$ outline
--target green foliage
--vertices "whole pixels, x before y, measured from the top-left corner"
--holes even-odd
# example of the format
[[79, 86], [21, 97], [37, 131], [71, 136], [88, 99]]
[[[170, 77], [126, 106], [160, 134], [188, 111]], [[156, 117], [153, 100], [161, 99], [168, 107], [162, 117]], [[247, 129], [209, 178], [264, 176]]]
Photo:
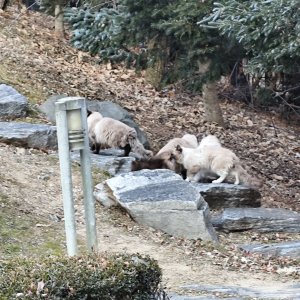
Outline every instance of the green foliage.
[[53, 257], [36, 260], [32, 259], [16, 259], [0, 264], [0, 299], [15, 299], [17, 294], [19, 294], [20, 299], [95, 299], [109, 300], [113, 299], [118, 300], [145, 300], [154, 299], [159, 294], [158, 288], [161, 278], [161, 271], [156, 262], [148, 257], [143, 257], [139, 254], [133, 255], [124, 255], [102, 256], [94, 254], [94, 255], [75, 257]]
[[205, 18], [201, 23], [205, 23], [214, 28], [218, 28], [222, 35], [226, 35], [235, 39], [245, 48], [250, 59], [248, 66], [249, 72], [261, 74], [271, 71], [272, 72], [299, 73], [300, 69], [300, 43], [299, 39], [300, 33], [300, 19], [299, 0], [277, 0], [255, 1], [224, 0], [220, 3], [216, 3], [212, 13], [209, 17]]
[[87, 51], [94, 55], [99, 54], [102, 59], [110, 59], [114, 61], [119, 61], [131, 58], [130, 52], [122, 45], [120, 34], [123, 26], [125, 26], [126, 21], [129, 16], [126, 12], [125, 8], [120, 6], [118, 10], [111, 8], [106, 8], [106, 7], [94, 12], [92, 9], [87, 9], [83, 8], [74, 10], [74, 9], [65, 10], [65, 20], [71, 25], [72, 33], [71, 43], [77, 48], [83, 51]]
[[267, 88], [258, 88], [253, 96], [253, 100], [255, 105], [261, 107], [265, 107], [269, 106], [274, 105], [274, 92]]
[[[147, 43], [155, 39], [157, 47], [152, 48], [148, 48], [147, 55], [148, 65], [163, 56], [166, 65], [163, 81], [166, 83], [172, 83], [180, 80], [185, 88], [193, 90], [199, 90], [205, 81], [218, 79], [220, 75], [228, 73], [231, 67], [239, 57], [241, 50], [226, 38], [221, 39], [217, 30], [211, 31], [204, 28], [199, 29], [197, 22], [203, 18], [211, 9], [213, 1], [209, 0], [204, 2], [196, 0], [180, 1], [163, 0], [165, 1], [153, 0], [146, 3], [141, 0], [124, 0], [122, 4], [126, 5], [131, 16], [130, 21], [126, 29], [127, 33], [129, 32], [128, 40], [134, 43]], [[208, 69], [204, 68], [203, 64], [210, 62]]]
[[[113, 61], [127, 60], [128, 63], [133, 62], [137, 68], [152, 67], [163, 62], [163, 73], [161, 77], [164, 84], [180, 80], [187, 89], [199, 90], [204, 81], [218, 79], [221, 74], [226, 74], [241, 55], [240, 50], [234, 43], [226, 38], [220, 38], [217, 30], [213, 31], [197, 27], [197, 22], [210, 12], [212, 5], [212, 0], [201, 2], [197, 0], [182, 1], [178, 0], [152, 0], [148, 1], [136, 0], [120, 0], [117, 9], [109, 8], [102, 8], [96, 11], [90, 9], [70, 10], [66, 13], [66, 20], [71, 24], [72, 32], [72, 44], [81, 50], [88, 51], [93, 55], [99, 54], [103, 59], [109, 59]], [[202, 63], [207, 64], [208, 60], [210, 64], [208, 70], [204, 70]]]

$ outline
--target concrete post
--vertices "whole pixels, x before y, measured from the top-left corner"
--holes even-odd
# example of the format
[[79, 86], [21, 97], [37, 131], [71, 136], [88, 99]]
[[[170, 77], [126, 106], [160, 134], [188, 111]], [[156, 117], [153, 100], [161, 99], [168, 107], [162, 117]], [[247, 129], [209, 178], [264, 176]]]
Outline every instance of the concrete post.
[[[83, 186], [84, 196], [85, 222], [86, 221], [87, 246], [89, 252], [97, 250], [97, 237], [96, 230], [95, 207], [95, 200], [93, 194], [93, 181], [92, 176], [90, 155], [89, 144], [89, 139], [86, 133], [84, 136], [84, 147], [80, 150], [81, 168]], [[81, 112], [81, 117], [83, 121], [82, 124], [82, 128], [84, 132], [88, 133], [87, 122], [87, 111], [85, 102], [84, 100]]]
[[61, 182], [63, 198], [64, 215], [65, 223], [66, 240], [67, 248], [67, 252], [69, 256], [73, 256], [77, 254], [77, 246], [76, 233], [75, 216], [73, 199], [72, 182], [71, 164], [70, 159], [67, 118], [66, 110], [66, 106], [62, 103], [56, 103], [56, 120], [57, 130], [58, 146], [60, 166], [61, 178]]
[[62, 186], [66, 236], [68, 256], [72, 256], [77, 254], [77, 247], [74, 205], [72, 187], [71, 162], [69, 150], [80, 150], [81, 168], [84, 197], [85, 220], [86, 224], [87, 243], [88, 251], [93, 251], [97, 250], [96, 220], [95, 217], [95, 206], [93, 194], [93, 188], [90, 157], [89, 148], [89, 144], [87, 132], [87, 120], [86, 107], [84, 98], [76, 97], [67, 97], [61, 99], [55, 103], [56, 109], [57, 132]]

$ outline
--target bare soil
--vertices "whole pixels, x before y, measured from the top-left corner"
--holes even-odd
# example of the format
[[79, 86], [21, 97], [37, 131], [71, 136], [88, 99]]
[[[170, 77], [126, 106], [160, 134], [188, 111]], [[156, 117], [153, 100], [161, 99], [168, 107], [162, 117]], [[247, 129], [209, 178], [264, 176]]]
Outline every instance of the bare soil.
[[[53, 32], [53, 19], [34, 12], [20, 16], [13, 6], [8, 12], [0, 13], [0, 82], [9, 84], [28, 97], [30, 104], [30, 115], [21, 121], [32, 122], [48, 122], [35, 108], [53, 94], [62, 94], [84, 96], [91, 99], [110, 100], [120, 104], [130, 111], [150, 140], [153, 150], [157, 150], [169, 139], [187, 133], [195, 133], [199, 138], [208, 133], [216, 134], [226, 146], [234, 150], [247, 165], [251, 174], [264, 180], [262, 203], [264, 207], [281, 207], [299, 211], [300, 193], [300, 161], [299, 128], [287, 125], [274, 113], [258, 112], [242, 103], [233, 102], [229, 99], [222, 101], [221, 105], [228, 127], [224, 129], [204, 121], [203, 103], [199, 95], [186, 94], [171, 86], [162, 92], [156, 91], [145, 82], [143, 73], [137, 75], [133, 70], [127, 70], [119, 66], [99, 65], [98, 60], [69, 46], [68, 42], [55, 39]], [[255, 242], [276, 242], [299, 239], [299, 234], [259, 234], [251, 232], [243, 233], [220, 234], [220, 246], [199, 241], [175, 238], [158, 231], [138, 225], [123, 211], [117, 208], [107, 209], [97, 204], [97, 225], [99, 240], [99, 251], [116, 252], [137, 252], [149, 255], [158, 260], [163, 272], [163, 283], [167, 290], [180, 292], [180, 286], [194, 283], [231, 285], [247, 287], [257, 287], [262, 285], [266, 288], [275, 289], [283, 288], [299, 280], [299, 272], [294, 270], [300, 261], [287, 258], [274, 259], [240, 252], [237, 245]], [[65, 254], [63, 213], [61, 196], [59, 166], [57, 156], [32, 149], [26, 149], [0, 144], [0, 259], [5, 259], [17, 255]], [[81, 185], [79, 167], [73, 164], [73, 180], [79, 241], [81, 252], [85, 249], [85, 236]], [[94, 171], [95, 184], [105, 179], [105, 175]]]
[[[176, 238], [150, 228], [146, 228], [137, 224], [123, 211], [118, 208], [106, 209], [97, 203], [96, 208], [99, 251], [112, 252], [140, 253], [149, 255], [157, 260], [163, 271], [163, 284], [168, 291], [181, 291], [180, 286], [187, 284], [197, 284], [230, 285], [255, 288], [263, 284], [264, 288], [276, 289], [288, 287], [292, 282], [297, 282], [298, 274], [287, 272], [281, 273], [283, 265], [290, 269], [298, 263], [289, 259], [273, 260], [257, 256], [245, 255], [237, 249], [237, 245], [255, 240], [263, 242], [269, 242], [299, 239], [299, 234], [269, 234], [261, 235], [254, 233], [224, 234], [220, 236], [221, 244], [217, 246], [197, 240], [187, 240]], [[0, 218], [1, 222], [0, 253], [0, 258], [5, 259], [18, 255], [28, 256], [46, 254], [60, 254], [66, 252], [64, 238], [64, 228], [58, 157], [54, 153], [48, 154], [32, 149], [26, 149], [0, 144], [0, 168], [1, 180], [0, 191], [1, 209]], [[80, 170], [75, 163], [72, 167], [78, 238], [81, 253], [85, 252], [85, 233]], [[106, 176], [99, 174], [93, 174], [98, 181], [104, 180]]]

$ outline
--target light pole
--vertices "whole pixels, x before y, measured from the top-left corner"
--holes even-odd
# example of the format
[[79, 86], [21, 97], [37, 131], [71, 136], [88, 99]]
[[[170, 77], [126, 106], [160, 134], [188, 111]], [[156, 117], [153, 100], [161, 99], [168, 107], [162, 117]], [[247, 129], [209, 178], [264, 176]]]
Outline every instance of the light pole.
[[72, 186], [72, 178], [70, 152], [72, 150], [80, 150], [80, 155], [81, 169], [84, 197], [84, 204], [87, 240], [87, 247], [89, 252], [97, 250], [96, 220], [95, 215], [95, 206], [93, 194], [92, 178], [90, 156], [88, 135], [87, 134], [87, 113], [85, 99], [80, 97], [65, 97], [55, 103], [57, 132], [60, 167], [65, 223], [66, 239], [68, 255], [73, 256], [77, 254], [77, 244], [74, 206]]

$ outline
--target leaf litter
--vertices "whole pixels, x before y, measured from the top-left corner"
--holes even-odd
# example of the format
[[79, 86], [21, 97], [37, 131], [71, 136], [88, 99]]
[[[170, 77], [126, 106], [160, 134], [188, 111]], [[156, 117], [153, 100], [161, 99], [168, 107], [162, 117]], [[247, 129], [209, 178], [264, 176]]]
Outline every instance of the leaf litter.
[[[65, 94], [71, 96], [82, 96], [89, 99], [108, 100], [120, 104], [132, 114], [135, 120], [146, 133], [150, 141], [152, 149], [156, 151], [170, 139], [188, 133], [196, 134], [199, 140], [204, 134], [215, 134], [225, 146], [235, 151], [249, 169], [251, 174], [265, 180], [262, 190], [262, 206], [284, 208], [300, 212], [300, 160], [299, 127], [288, 125], [274, 113], [259, 112], [250, 108], [245, 104], [223, 99], [221, 105], [227, 125], [226, 129], [204, 122], [204, 109], [201, 96], [180, 91], [174, 86], [169, 86], [158, 92], [145, 82], [143, 71], [137, 74], [133, 70], [110, 64], [99, 64], [99, 58], [77, 50], [70, 46], [67, 40], [56, 40], [53, 31], [53, 18], [33, 12], [27, 15], [23, 15], [16, 21], [18, 13], [14, 7], [10, 7], [8, 12], [0, 13], [0, 81], [13, 85], [18, 91], [29, 97], [33, 109], [53, 94]], [[277, 233], [263, 234], [250, 232], [240, 233], [220, 234], [221, 246], [217, 247], [200, 241], [175, 238], [155, 230], [137, 225], [124, 212], [114, 209], [108, 210], [98, 207], [98, 213], [102, 219], [103, 233], [102, 238], [114, 243], [115, 236], [111, 232], [115, 230], [129, 236], [126, 243], [134, 243], [136, 237], [140, 241], [152, 243], [157, 247], [163, 247], [163, 253], [171, 252], [169, 259], [183, 261], [193, 269], [202, 268], [203, 264], [208, 268], [216, 268], [220, 271], [213, 271], [210, 279], [204, 274], [203, 280], [217, 281], [221, 271], [230, 272], [233, 281], [238, 279], [243, 272], [248, 279], [249, 274], [259, 274], [258, 279], [264, 278], [264, 274], [272, 274], [275, 282], [279, 277], [282, 282], [290, 279], [299, 280], [299, 260], [283, 257], [277, 258], [241, 252], [236, 245], [254, 242], [279, 242], [299, 239], [299, 234]], [[5, 166], [10, 169], [9, 155], [13, 151], [18, 156], [21, 163], [35, 162], [40, 165], [32, 172], [40, 172], [43, 167], [44, 153], [30, 153], [28, 159], [25, 154], [17, 153], [15, 148], [1, 145], [3, 159], [7, 158]], [[44, 189], [50, 188], [51, 193], [43, 192], [44, 197], [50, 197], [53, 201], [57, 194], [56, 184], [51, 179], [59, 180], [54, 170]], [[176, 288], [175, 284], [178, 274], [164, 265], [169, 288]], [[50, 209], [53, 216], [59, 220], [63, 219], [62, 211], [59, 205], [51, 204]], [[168, 262], [167, 255], [161, 254], [161, 263]], [[38, 198], [39, 190], [32, 190], [33, 198]], [[14, 191], [11, 196], [18, 197], [18, 192]], [[127, 248], [123, 244], [115, 250]], [[45, 121], [44, 116], [37, 116], [41, 121]], [[11, 191], [7, 184], [5, 192]], [[34, 210], [32, 203], [28, 211]], [[110, 249], [103, 245], [104, 250]], [[76, 194], [81, 193], [79, 188]], [[40, 206], [35, 209], [40, 211]], [[81, 219], [80, 224], [85, 224]]]

